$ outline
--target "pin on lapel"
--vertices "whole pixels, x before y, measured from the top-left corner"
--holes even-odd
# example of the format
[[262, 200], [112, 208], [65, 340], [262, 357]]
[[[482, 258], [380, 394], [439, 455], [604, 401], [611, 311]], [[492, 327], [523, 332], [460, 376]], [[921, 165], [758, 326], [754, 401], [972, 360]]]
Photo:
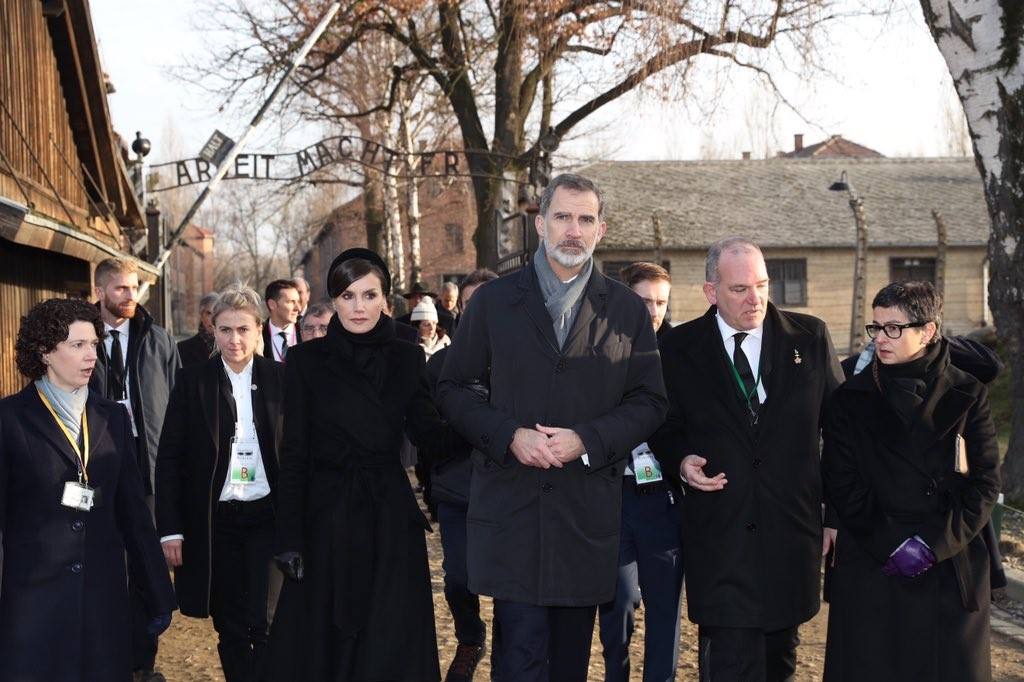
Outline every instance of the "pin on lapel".
[[802, 363], [802, 359], [798, 350], [794, 348], [793, 353], [793, 363], [797, 365], [801, 364]]
[[256, 391], [257, 390], [257, 386], [256, 384], [252, 384], [250, 388], [251, 388], [252, 391]]

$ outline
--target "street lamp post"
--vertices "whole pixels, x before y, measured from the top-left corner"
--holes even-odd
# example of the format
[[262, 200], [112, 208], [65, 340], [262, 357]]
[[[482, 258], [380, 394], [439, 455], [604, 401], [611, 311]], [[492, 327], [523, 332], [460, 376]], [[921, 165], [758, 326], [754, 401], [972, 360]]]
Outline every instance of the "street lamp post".
[[857, 193], [844, 170], [839, 179], [828, 188], [832, 191], [844, 191], [848, 193], [850, 207], [854, 217], [856, 229], [853, 299], [850, 334], [850, 355], [860, 351], [864, 338], [864, 314], [866, 303], [866, 281], [868, 238], [866, 217], [863, 201]]

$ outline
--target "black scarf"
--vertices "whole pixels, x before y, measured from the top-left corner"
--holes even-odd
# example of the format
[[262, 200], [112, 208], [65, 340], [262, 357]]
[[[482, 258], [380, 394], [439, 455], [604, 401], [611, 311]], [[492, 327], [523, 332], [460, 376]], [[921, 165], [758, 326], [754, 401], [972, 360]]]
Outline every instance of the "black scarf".
[[880, 363], [876, 354], [872, 367], [876, 383], [884, 398], [906, 424], [910, 424], [917, 418], [921, 405], [925, 402], [939, 375], [945, 370], [949, 363], [949, 351], [944, 339], [928, 347], [924, 355], [914, 360], [897, 364], [886, 364]]
[[395, 338], [395, 322], [388, 316], [382, 313], [379, 321], [370, 331], [363, 333], [354, 333], [345, 329], [337, 315], [332, 316], [328, 326], [327, 338], [333, 349], [352, 362], [357, 372], [368, 380], [378, 393], [382, 391], [387, 373], [387, 351], [391, 343]]

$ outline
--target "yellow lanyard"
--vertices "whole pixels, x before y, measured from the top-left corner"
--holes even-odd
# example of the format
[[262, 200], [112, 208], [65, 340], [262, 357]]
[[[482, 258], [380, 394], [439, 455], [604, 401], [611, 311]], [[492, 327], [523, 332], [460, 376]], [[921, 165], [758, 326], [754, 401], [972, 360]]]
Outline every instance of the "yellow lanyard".
[[57, 414], [51, 403], [42, 391], [36, 388], [40, 398], [54, 419], [55, 422], [67, 439], [78, 459], [79, 463], [79, 481], [88, 484], [88, 475], [86, 469], [89, 461], [90, 453], [89, 436], [87, 418], [87, 411], [83, 408], [82, 417], [81, 430], [84, 448], [84, 455], [78, 444]]

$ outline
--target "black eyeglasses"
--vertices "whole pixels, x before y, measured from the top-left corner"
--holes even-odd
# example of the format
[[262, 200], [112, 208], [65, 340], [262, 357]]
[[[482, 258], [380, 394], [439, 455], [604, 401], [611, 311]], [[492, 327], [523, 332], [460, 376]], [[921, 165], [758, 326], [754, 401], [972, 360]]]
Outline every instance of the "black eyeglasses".
[[867, 324], [865, 328], [868, 335], [871, 339], [875, 339], [882, 330], [888, 338], [895, 340], [901, 337], [904, 329], [911, 328], [919, 328], [925, 326], [930, 321], [918, 321], [902, 324], [891, 323], [883, 325], [871, 324]]

